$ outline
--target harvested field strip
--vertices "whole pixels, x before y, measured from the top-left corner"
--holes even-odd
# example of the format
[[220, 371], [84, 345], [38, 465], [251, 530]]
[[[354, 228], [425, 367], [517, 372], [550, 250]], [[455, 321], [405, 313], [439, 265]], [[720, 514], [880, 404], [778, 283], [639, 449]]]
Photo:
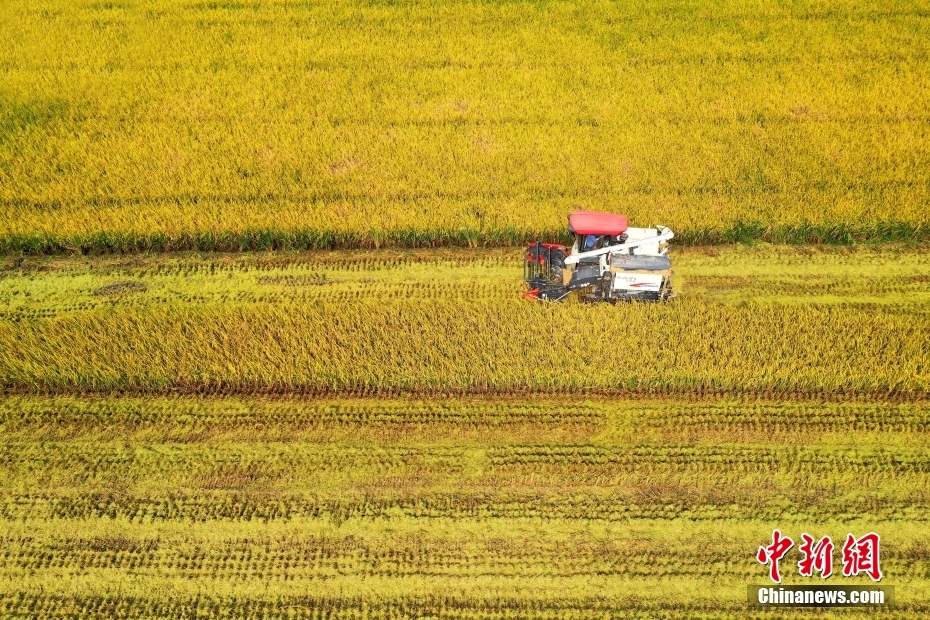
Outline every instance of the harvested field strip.
[[[579, 536], [502, 537], [490, 538], [435, 538], [431, 536], [403, 536], [391, 539], [372, 532], [366, 537], [350, 536], [256, 537], [202, 539], [161, 534], [154, 537], [96, 536], [76, 538], [50, 535], [40, 529], [40, 536], [4, 537], [1, 557], [8, 575], [34, 576], [38, 573], [119, 570], [129, 575], [169, 575], [174, 579], [197, 578], [211, 582], [237, 580], [263, 581], [270, 573], [280, 580], [306, 580], [356, 576], [361, 577], [535, 577], [614, 576], [665, 579], [688, 575], [697, 578], [754, 579], [759, 569], [746, 559], [746, 545], [726, 539], [711, 547], [694, 538], [663, 537], [661, 547], [641, 536], [629, 535], [599, 542]], [[886, 549], [882, 559], [883, 567], [899, 579], [930, 579], [930, 564], [924, 538]]]
[[921, 481], [930, 473], [930, 450], [923, 447], [907, 450], [901, 445], [892, 450], [873, 447], [839, 448], [739, 445], [709, 446], [624, 446], [620, 448], [590, 445], [515, 445], [496, 447], [342, 447], [299, 444], [222, 444], [208, 447], [147, 444], [143, 450], [119, 444], [45, 442], [41, 445], [12, 443], [3, 446], [0, 452], [7, 488], [28, 489], [30, 480], [41, 474], [48, 490], [66, 480], [68, 487], [90, 490], [104, 488], [117, 477], [127, 490], [142, 484], [152, 492], [195, 489], [258, 489], [323, 494], [383, 477], [392, 479], [391, 486], [434, 488], [501, 488], [533, 483], [534, 475], [546, 485], [599, 484], [608, 488], [642, 483], [650, 476], [657, 482], [673, 477], [696, 491], [717, 483], [754, 484], [765, 477], [768, 485], [795, 486], [819, 470], [833, 471], [834, 484], [841, 487], [859, 480], [878, 485], [888, 494], [894, 492], [893, 482], [918, 483], [912, 490], [930, 491]]
[[[224, 598], [215, 596], [150, 598], [141, 593], [137, 596], [97, 595], [81, 596], [20, 593], [0, 599], [0, 612], [11, 618], [72, 618], [76, 610], [84, 617], [91, 619], [121, 617], [168, 619], [183, 617], [289, 618], [306, 619], [334, 618], [379, 620], [410, 617], [422, 614], [437, 618], [514, 620], [542, 616], [556, 620], [584, 617], [637, 618], [651, 617], [711, 620], [739, 617], [749, 620], [768, 620], [772, 614], [749, 611], [744, 604], [724, 604], [717, 601], [669, 604], [641, 601], [638, 597], [597, 595], [576, 599], [540, 600], [521, 597], [454, 597], [449, 595], [366, 598], [317, 597], [296, 595], [278, 598], [248, 598], [232, 595]], [[919, 617], [930, 612], [930, 605], [923, 603], [898, 606], [881, 616], [891, 619]], [[811, 617], [809, 610], [780, 612], [779, 618], [800, 619]], [[845, 613], [829, 611], [817, 617], [828, 619], [850, 617]]]
[[108, 441], [120, 438], [164, 443], [278, 441], [313, 443], [367, 439], [383, 445], [433, 443], [468, 445], [474, 441], [486, 446], [550, 441], [600, 444], [621, 439], [632, 444], [764, 441], [769, 444], [791, 443], [796, 446], [816, 443], [828, 437], [872, 437], [881, 432], [883, 446], [918, 445], [930, 428], [930, 402], [795, 402], [701, 398], [676, 399], [613, 397], [564, 397], [549, 395], [532, 399], [491, 397], [416, 399], [393, 399], [228, 397], [214, 398], [175, 395], [164, 397], [10, 396], [0, 399], [0, 427], [7, 442], [79, 440]]
[[[927, 451], [927, 403], [786, 403], [774, 401], [572, 398], [495, 400], [490, 398], [411, 400], [266, 398], [17, 396], [0, 399], [0, 607], [9, 617], [77, 613], [92, 619], [114, 613], [157, 618], [172, 613], [226, 614], [262, 617], [345, 617], [437, 613], [443, 617], [600, 616], [612, 605], [633, 617], [708, 618], [746, 617], [745, 586], [763, 579], [753, 553], [777, 525], [797, 538], [803, 530], [840, 539], [848, 532], [881, 531], [886, 582], [895, 585], [901, 618], [921, 614], [928, 602], [925, 585], [930, 576], [930, 455]], [[211, 594], [191, 600], [191, 584]], [[805, 583], [790, 571], [786, 583]]]
[[[705, 519], [727, 514], [744, 518], [754, 509], [767, 516], [797, 514], [850, 515], [860, 508], [889, 520], [915, 518], [916, 511], [904, 507], [921, 505], [929, 499], [927, 454], [898, 454], [873, 449], [866, 453], [831, 449], [797, 451], [739, 447], [721, 450], [668, 448], [619, 450], [620, 454], [592, 454], [592, 449], [559, 458], [530, 458], [518, 447], [506, 449], [327, 449], [305, 445], [232, 447], [225, 451], [181, 449], [149, 444], [138, 450], [108, 453], [105, 446], [99, 450], [59, 448], [54, 459], [47, 450], [4, 450], [5, 516], [77, 518], [109, 515], [132, 519], [285, 519], [330, 513], [373, 519], [396, 510], [411, 516], [540, 516], [614, 519], [652, 517]], [[29, 484], [30, 476], [40, 476], [48, 482], [36, 497]], [[876, 487], [868, 499], [855, 490], [858, 483]], [[822, 471], [832, 472], [828, 481], [809, 478]], [[18, 466], [16, 458], [32, 460]]]
[[[414, 518], [546, 518], [623, 520], [628, 518], [705, 519], [817, 515], [838, 517], [865, 514], [888, 520], [926, 520], [930, 461], [924, 425], [881, 426], [885, 420], [927, 419], [926, 405], [855, 404], [789, 405], [769, 403], [600, 400], [551, 402], [533, 406], [529, 401], [328, 401], [182, 398], [152, 399], [124, 398], [97, 399], [12, 397], [0, 405], [5, 440], [0, 449], [3, 519], [104, 518], [147, 523], [178, 520], [287, 521], [295, 519], [382, 519], [394, 514]], [[801, 429], [785, 423], [786, 415], [820, 421]], [[395, 419], [389, 427], [363, 423], [387, 412]], [[568, 431], [559, 429], [584, 414], [589, 423]], [[51, 442], [47, 428], [53, 422], [63, 438]], [[745, 444], [723, 438], [744, 431]], [[30, 481], [44, 479], [43, 492], [36, 493]], [[501, 426], [499, 418], [513, 418], [513, 426]], [[755, 421], [747, 433], [744, 419]], [[698, 425], [679, 424], [692, 417]], [[396, 422], [410, 412], [407, 424]], [[164, 418], [176, 410], [178, 420]]]
[[[651, 478], [645, 475], [628, 481], [629, 490], [609, 491], [597, 486], [601, 480], [588, 484], [545, 484], [547, 476], [539, 475], [535, 481], [522, 477], [518, 484], [537, 483], [543, 490], [481, 490], [465, 492], [415, 492], [393, 486], [412, 484], [410, 479], [390, 477], [351, 487], [359, 495], [330, 499], [311, 496], [275, 495], [258, 490], [254, 492], [205, 489], [203, 485], [189, 492], [138, 496], [120, 493], [118, 482], [112, 485], [116, 492], [88, 493], [80, 489], [68, 494], [29, 493], [5, 495], [0, 506], [0, 519], [12, 521], [85, 520], [102, 519], [115, 523], [154, 525], [170, 522], [262, 523], [268, 525], [318, 519], [338, 527], [345, 522], [379, 522], [386, 519], [437, 520], [563, 520], [577, 522], [623, 523], [643, 519], [695, 522], [727, 520], [768, 522], [867, 519], [889, 524], [889, 532], [899, 527], [928, 527], [930, 498], [924, 475], [896, 478], [897, 487], [883, 494], [864, 497], [853, 492], [834, 495], [838, 487], [832, 483], [813, 483], [804, 488], [765, 483], [761, 476], [749, 484], [718, 489], [689, 489], [676, 477]], [[365, 496], [382, 488], [399, 494], [395, 497]], [[231, 484], [244, 486], [240, 477]]]
[[[403, 299], [466, 301], [492, 304], [517, 298], [522, 288], [521, 251], [511, 250], [461, 250], [291, 253], [238, 255], [200, 255], [109, 257], [57, 259], [21, 257], [0, 262], [0, 317], [15, 320], [45, 318], [83, 312], [97, 308], [134, 308], [152, 306], [217, 306], [323, 302], [352, 304], [371, 298], [387, 305]], [[925, 246], [891, 246], [838, 248], [775, 246], [676, 249], [674, 253], [675, 284], [690, 299], [727, 303], [750, 302], [893, 307], [910, 312], [925, 313], [930, 301], [930, 257]]]

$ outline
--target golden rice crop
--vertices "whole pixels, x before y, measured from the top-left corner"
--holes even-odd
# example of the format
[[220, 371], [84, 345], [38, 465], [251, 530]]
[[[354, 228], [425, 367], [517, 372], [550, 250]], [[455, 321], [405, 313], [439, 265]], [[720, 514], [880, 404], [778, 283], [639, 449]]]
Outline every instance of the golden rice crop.
[[363, 300], [351, 305], [325, 302], [183, 309], [159, 307], [101, 309], [49, 319], [0, 322], [0, 375], [6, 388], [22, 390], [140, 390], [303, 391], [352, 390], [360, 392], [402, 390], [545, 390], [622, 389], [672, 391], [711, 390], [763, 392], [819, 392], [926, 393], [930, 387], [930, 350], [927, 346], [930, 318], [925, 314], [902, 314], [893, 310], [749, 305], [724, 307], [687, 299], [663, 306], [591, 307], [580, 305], [549, 307], [518, 301], [479, 303], [439, 299], [431, 302]]
[[0, 8], [0, 72], [0, 250], [34, 251], [354, 246], [512, 243], [532, 236], [562, 234], [565, 214], [576, 207], [626, 212], [636, 224], [667, 223], [689, 241], [753, 238], [828, 240], [926, 238], [928, 227], [928, 42], [923, 9], [905, 1], [877, 5], [856, 0], [820, 5], [728, 2], [682, 4], [550, 3], [543, 4], [222, 2], [76, 3], [12, 1]]
[[303, 254], [12, 260], [0, 272], [0, 377], [4, 388], [18, 390], [155, 390], [302, 392], [313, 393], [348, 390], [358, 393], [402, 391], [622, 390], [683, 392], [708, 390], [818, 394], [833, 392], [910, 395], [928, 392], [927, 264], [923, 248], [887, 247], [821, 251], [776, 247], [682, 251], [675, 261], [684, 296], [669, 304], [603, 306], [535, 304], [520, 297], [520, 258], [502, 251], [346, 252]]

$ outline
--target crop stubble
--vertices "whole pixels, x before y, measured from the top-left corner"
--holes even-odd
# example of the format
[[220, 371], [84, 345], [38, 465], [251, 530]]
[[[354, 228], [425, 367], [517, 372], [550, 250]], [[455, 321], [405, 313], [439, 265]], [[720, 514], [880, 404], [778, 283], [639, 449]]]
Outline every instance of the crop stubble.
[[848, 529], [881, 531], [886, 580], [898, 587], [897, 617], [917, 617], [926, 611], [928, 489], [926, 442], [927, 403], [793, 403], [738, 399], [676, 400], [554, 397], [540, 401], [515, 398], [321, 399], [250, 397], [143, 397], [13, 396], [0, 402], [5, 441], [0, 452], [0, 537], [2, 544], [0, 603], [8, 617], [68, 617], [80, 608], [84, 617], [108, 617], [119, 610], [136, 617], [168, 617], [186, 608], [199, 617], [394, 617], [432, 612], [441, 617], [600, 616], [608, 612], [635, 617], [745, 617], [744, 584], [762, 580], [753, 552], [773, 527], [842, 537]]

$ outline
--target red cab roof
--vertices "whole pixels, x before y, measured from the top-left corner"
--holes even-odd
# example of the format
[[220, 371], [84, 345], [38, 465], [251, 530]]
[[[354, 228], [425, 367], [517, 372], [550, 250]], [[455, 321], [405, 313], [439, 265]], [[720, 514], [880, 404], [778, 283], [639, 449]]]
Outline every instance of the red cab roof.
[[589, 234], [600, 235], [619, 235], [626, 232], [628, 224], [626, 216], [598, 212], [578, 211], [568, 215], [569, 223], [569, 231], [573, 233], [585, 235]]

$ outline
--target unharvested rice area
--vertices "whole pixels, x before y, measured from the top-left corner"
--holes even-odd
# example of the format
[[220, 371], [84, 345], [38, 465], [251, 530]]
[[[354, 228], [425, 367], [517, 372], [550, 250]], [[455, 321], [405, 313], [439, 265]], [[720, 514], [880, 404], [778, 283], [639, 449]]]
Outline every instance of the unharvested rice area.
[[929, 204], [930, 19], [921, 3], [848, 0], [830, 3], [708, 2], [506, 2], [314, 3], [280, 0], [260, 2], [11, 0], [0, 9], [0, 205], [0, 252], [131, 251], [149, 249], [245, 249], [513, 244], [527, 238], [564, 235], [566, 212], [579, 208], [627, 213], [638, 226], [664, 222], [691, 244], [756, 238], [802, 242], [927, 239]]
[[735, 393], [800, 398], [922, 399], [930, 388], [930, 314], [926, 313], [930, 264], [925, 246], [889, 246], [842, 248], [770, 246], [679, 250], [675, 264], [681, 297], [669, 304], [585, 305], [574, 300], [553, 306], [523, 300], [519, 252], [496, 250], [327, 252], [238, 255], [133, 256], [126, 258], [8, 258], [0, 282], [0, 378], [3, 389], [20, 393], [90, 391], [334, 394], [584, 392], [679, 394]]

